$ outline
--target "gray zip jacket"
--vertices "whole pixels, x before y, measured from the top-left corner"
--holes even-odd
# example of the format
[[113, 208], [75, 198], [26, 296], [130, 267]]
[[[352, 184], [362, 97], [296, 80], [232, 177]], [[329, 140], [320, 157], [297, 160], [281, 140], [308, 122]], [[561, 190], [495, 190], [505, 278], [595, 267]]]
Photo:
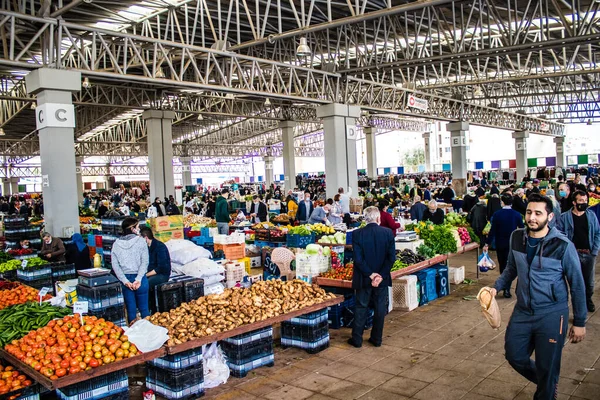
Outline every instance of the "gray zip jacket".
[[129, 234], [118, 239], [114, 242], [111, 253], [112, 261], [112, 267], [118, 279], [124, 284], [130, 282], [125, 275], [128, 274], [136, 274], [136, 281], [141, 282], [142, 278], [146, 275], [148, 269], [149, 259], [149, 252], [147, 244], [144, 238], [133, 234]]

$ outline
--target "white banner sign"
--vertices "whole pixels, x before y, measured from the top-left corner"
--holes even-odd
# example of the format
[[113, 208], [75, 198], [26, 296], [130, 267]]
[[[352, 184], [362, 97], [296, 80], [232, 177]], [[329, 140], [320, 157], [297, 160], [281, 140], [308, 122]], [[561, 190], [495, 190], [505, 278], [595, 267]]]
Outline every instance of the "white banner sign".
[[407, 102], [407, 105], [412, 108], [414, 108], [425, 111], [425, 112], [428, 111], [428, 101], [417, 97], [412, 94], [409, 94]]

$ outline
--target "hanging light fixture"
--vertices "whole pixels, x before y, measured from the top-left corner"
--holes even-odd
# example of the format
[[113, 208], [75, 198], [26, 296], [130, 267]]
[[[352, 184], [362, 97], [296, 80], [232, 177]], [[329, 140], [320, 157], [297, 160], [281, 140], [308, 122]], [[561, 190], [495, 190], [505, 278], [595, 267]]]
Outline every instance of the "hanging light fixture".
[[550, 116], [554, 114], [553, 110], [551, 106], [548, 106], [547, 111], [546, 109], [546, 114]]
[[269, 98], [267, 97], [264, 103], [265, 106], [271, 106], [271, 103]]
[[474, 90], [474, 96], [479, 97], [483, 96], [484, 93], [483, 92], [479, 86]]
[[5, 134], [5, 133], [4, 129], [0, 127], [0, 136], [4, 136]]
[[587, 125], [591, 126], [592, 124], [592, 120], [590, 119], [587, 120]]
[[204, 119], [202, 114], [200, 113], [199, 112], [197, 119], [198, 121], [202, 121]]
[[88, 77], [85, 77], [82, 83], [82, 87], [87, 89], [88, 88], [91, 86], [90, 82]]
[[233, 93], [227, 93], [225, 97], [227, 99], [234, 99], [235, 97]]
[[157, 78], [165, 78], [165, 75], [161, 68], [157, 69], [155, 76]]
[[36, 102], [34, 101], [33, 101], [30, 106], [30, 109], [35, 110], [37, 106]]
[[312, 54], [312, 52], [309, 46], [308, 46], [306, 37], [301, 37], [300, 39], [300, 43], [297, 48], [297, 56], [308, 56]]

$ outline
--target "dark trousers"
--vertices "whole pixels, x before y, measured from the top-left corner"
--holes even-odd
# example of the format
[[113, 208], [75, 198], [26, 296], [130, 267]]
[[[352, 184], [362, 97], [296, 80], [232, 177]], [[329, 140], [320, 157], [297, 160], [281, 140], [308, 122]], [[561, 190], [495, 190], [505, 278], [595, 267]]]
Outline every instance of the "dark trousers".
[[354, 321], [352, 329], [352, 340], [357, 345], [362, 345], [364, 329], [366, 322], [369, 305], [372, 304], [374, 308], [373, 326], [371, 330], [371, 341], [377, 344], [381, 344], [383, 331], [384, 321], [385, 316], [388, 310], [389, 294], [387, 285], [386, 287], [372, 287], [360, 289], [355, 291], [355, 305]]
[[349, 213], [345, 213], [343, 216], [343, 223], [347, 225], [349, 227], [351, 223], [352, 222], [351, 217]]
[[580, 261], [582, 273], [585, 285], [586, 292], [586, 296], [587, 304], [592, 304], [592, 297], [594, 290], [595, 268], [596, 258], [590, 254], [578, 253]]
[[[507, 361], [520, 374], [538, 386], [534, 398], [536, 400], [554, 400], [556, 393], [559, 377], [563, 345], [567, 333], [569, 313], [568, 309], [543, 315], [530, 315], [515, 308], [508, 325], [505, 337], [505, 352]], [[535, 350], [535, 362], [530, 358]]]
[[[496, 253], [498, 260], [500, 272], [501, 275], [503, 273], [507, 265], [509, 253], [510, 248], [502, 249], [498, 248], [497, 250], [496, 248]], [[511, 281], [504, 290], [510, 290], [510, 287], [512, 283]]]
[[[150, 315], [149, 308], [148, 293], [149, 287], [147, 277], [142, 277], [141, 286], [135, 291], [128, 288], [122, 284], [123, 295], [127, 313], [128, 322], [131, 323], [136, 318], [138, 309], [140, 312], [141, 318], [145, 318]], [[133, 283], [136, 278], [136, 274], [125, 274], [126, 278]]]
[[156, 286], [166, 282], [169, 280], [169, 276], [162, 274], [157, 274], [147, 278], [149, 287], [149, 309], [152, 315], [157, 312], [157, 307], [155, 295], [155, 290]]

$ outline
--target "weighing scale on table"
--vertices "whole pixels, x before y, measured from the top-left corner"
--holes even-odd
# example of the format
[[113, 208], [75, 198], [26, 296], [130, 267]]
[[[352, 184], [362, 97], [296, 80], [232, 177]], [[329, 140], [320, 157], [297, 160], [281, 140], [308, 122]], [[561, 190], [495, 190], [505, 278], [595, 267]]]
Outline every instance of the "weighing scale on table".
[[111, 270], [106, 269], [102, 268], [92, 268], [78, 271], [79, 278], [79, 284], [89, 287], [101, 286], [113, 283], [118, 282], [117, 278], [111, 274]]
[[397, 233], [395, 240], [397, 242], [409, 242], [414, 241], [420, 239], [415, 231], [405, 231]]
[[420, 240], [416, 232], [412, 231], [405, 231], [398, 233], [395, 239], [395, 248], [397, 251], [401, 251], [405, 249], [409, 249], [416, 253], [416, 249], [421, 245], [424, 244], [424, 240]]

